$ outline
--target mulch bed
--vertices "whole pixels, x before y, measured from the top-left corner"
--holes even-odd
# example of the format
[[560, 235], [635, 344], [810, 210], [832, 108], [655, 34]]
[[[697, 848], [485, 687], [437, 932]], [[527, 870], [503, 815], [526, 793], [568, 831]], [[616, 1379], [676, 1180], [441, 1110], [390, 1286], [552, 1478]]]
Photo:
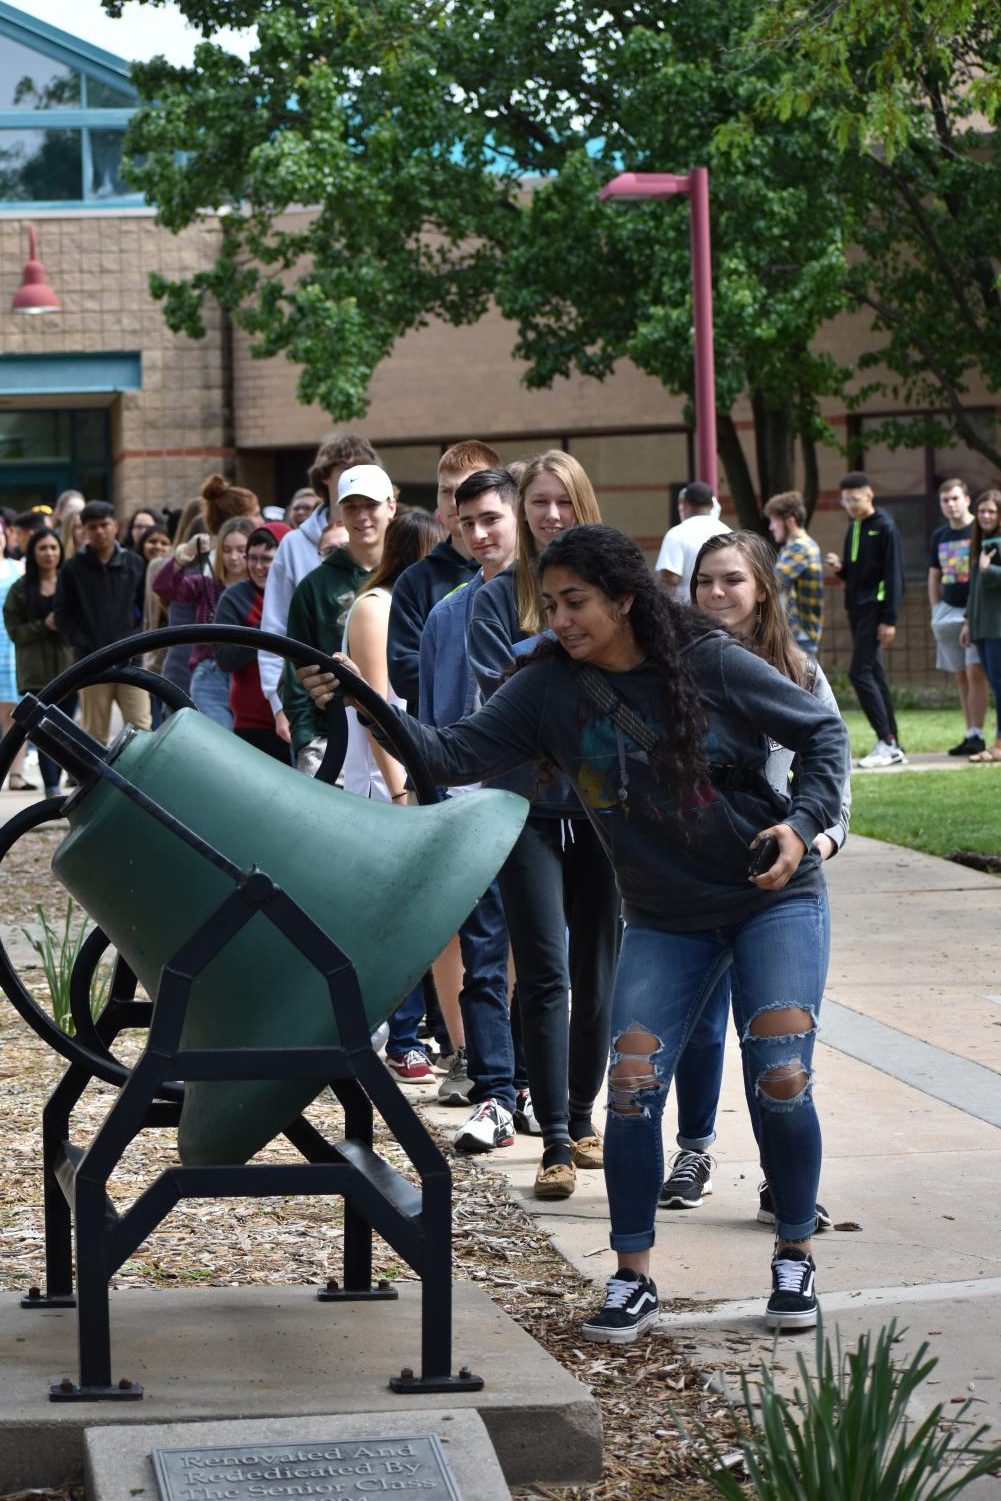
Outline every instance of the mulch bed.
[[[497, 1178], [476, 1161], [453, 1156], [455, 1273], [458, 1280], [473, 1280], [599, 1399], [604, 1427], [605, 1470], [599, 1483], [572, 1487], [531, 1486], [513, 1492], [518, 1501], [635, 1501], [707, 1497], [716, 1493], [698, 1478], [696, 1441], [679, 1433], [672, 1412], [688, 1425], [705, 1425], [723, 1449], [734, 1449], [734, 1423], [727, 1405], [688, 1362], [684, 1346], [661, 1334], [618, 1348], [590, 1345], [579, 1338], [579, 1319], [594, 1305], [594, 1289], [555, 1249]], [[115, 1286], [296, 1285], [321, 1280], [323, 1247], [329, 1250], [331, 1272], [338, 1272], [342, 1217], [340, 1199], [265, 1198], [258, 1201], [183, 1201], [114, 1278]], [[0, 1214], [0, 1291], [15, 1292], [43, 1279], [40, 1125], [41, 1105], [61, 1073], [59, 1061], [7, 1005], [0, 1005], [0, 1073], [3, 1077], [5, 1194]], [[53, 921], [65, 912], [65, 896], [47, 873], [56, 835], [38, 833], [23, 839], [0, 868], [0, 900], [8, 928], [31, 920], [38, 904]], [[165, 1136], [160, 1130], [133, 1144], [116, 1173], [111, 1196], [125, 1205], [163, 1168]], [[76, 1113], [75, 1139], [86, 1140], [102, 1119], [114, 1091], [94, 1083]], [[330, 1096], [315, 1101], [309, 1113], [321, 1131], [337, 1135], [339, 1108]], [[72, 1501], [79, 1492], [70, 1481], [63, 1490], [25, 1490], [0, 1501]], [[376, 1244], [376, 1275], [402, 1275], [390, 1249]], [[399, 1167], [407, 1168], [397, 1144], [384, 1131], [376, 1146]], [[272, 1160], [296, 1160], [295, 1150], [279, 1141], [267, 1149]], [[125, 1057], [140, 1044], [135, 1037], [118, 1051]], [[44, 995], [40, 971], [31, 975]]]

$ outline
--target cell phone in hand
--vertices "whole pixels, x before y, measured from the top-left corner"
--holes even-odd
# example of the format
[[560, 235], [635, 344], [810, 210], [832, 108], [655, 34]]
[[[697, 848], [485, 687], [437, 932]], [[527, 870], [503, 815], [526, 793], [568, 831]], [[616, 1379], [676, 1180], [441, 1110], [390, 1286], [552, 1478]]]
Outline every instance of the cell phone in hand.
[[777, 838], [772, 835], [767, 835], [757, 844], [751, 847], [748, 869], [749, 879], [759, 876], [772, 867], [778, 858], [780, 850]]

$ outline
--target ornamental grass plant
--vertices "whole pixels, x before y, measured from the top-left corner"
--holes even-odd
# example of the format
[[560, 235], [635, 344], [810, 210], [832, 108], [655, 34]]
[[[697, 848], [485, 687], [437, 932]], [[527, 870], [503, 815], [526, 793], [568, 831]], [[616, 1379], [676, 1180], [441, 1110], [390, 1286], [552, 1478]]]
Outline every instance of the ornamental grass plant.
[[[72, 898], [67, 898], [65, 915], [60, 924], [51, 925], [41, 907], [36, 908], [41, 936], [22, 928], [22, 933], [39, 957], [49, 992], [55, 1021], [62, 1030], [70, 1034], [75, 1030], [71, 1012], [70, 995], [71, 976], [88, 932], [86, 919], [82, 916], [75, 933], [73, 929], [75, 908]], [[93, 977], [91, 989], [91, 1011], [94, 1016], [98, 1015], [106, 1002], [111, 978], [111, 969], [104, 967]]]
[[741, 1404], [731, 1403], [741, 1434], [737, 1441], [746, 1478], [734, 1474], [734, 1453], [724, 1451], [712, 1434], [695, 1430], [707, 1458], [700, 1467], [704, 1478], [725, 1501], [903, 1501], [952, 1501], [983, 1475], [1001, 1475], [1001, 1444], [988, 1442], [987, 1424], [962, 1434], [972, 1403], [968, 1400], [945, 1416], [943, 1403], [936, 1404], [919, 1421], [908, 1408], [937, 1362], [926, 1341], [904, 1365], [895, 1363], [894, 1347], [904, 1334], [893, 1321], [874, 1336], [863, 1334], [856, 1347], [845, 1352], [838, 1337], [833, 1347], [819, 1322], [816, 1335], [816, 1371], [809, 1370], [802, 1354], [796, 1356], [799, 1380], [790, 1397], [778, 1391], [771, 1370], [761, 1364], [756, 1393], [746, 1373], [741, 1376]]

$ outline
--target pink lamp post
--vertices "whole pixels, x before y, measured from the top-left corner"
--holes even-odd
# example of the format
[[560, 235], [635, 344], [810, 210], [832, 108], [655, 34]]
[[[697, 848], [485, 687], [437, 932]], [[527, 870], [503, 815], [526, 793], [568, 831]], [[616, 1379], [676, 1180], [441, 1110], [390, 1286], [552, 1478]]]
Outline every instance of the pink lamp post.
[[644, 200], [685, 194], [689, 195], [693, 301], [696, 435], [696, 478], [711, 486], [715, 495], [717, 486], [717, 453], [708, 174], [707, 167], [695, 167], [686, 175], [663, 173], [622, 173], [610, 180], [601, 190], [600, 199]]

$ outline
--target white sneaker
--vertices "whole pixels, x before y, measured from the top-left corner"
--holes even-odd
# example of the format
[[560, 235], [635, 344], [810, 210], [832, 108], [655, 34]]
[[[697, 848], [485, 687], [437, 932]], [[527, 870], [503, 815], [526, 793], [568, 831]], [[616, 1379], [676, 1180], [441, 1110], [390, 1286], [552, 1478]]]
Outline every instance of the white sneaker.
[[872, 750], [865, 756], [858, 760], [857, 765], [860, 769], [874, 769], [896, 765], [904, 765], [908, 764], [907, 758], [898, 745], [878, 740]]
[[497, 1147], [513, 1145], [515, 1137], [513, 1115], [491, 1097], [476, 1106], [468, 1120], [458, 1130], [454, 1138], [454, 1145], [457, 1150], [472, 1152], [489, 1151]]

